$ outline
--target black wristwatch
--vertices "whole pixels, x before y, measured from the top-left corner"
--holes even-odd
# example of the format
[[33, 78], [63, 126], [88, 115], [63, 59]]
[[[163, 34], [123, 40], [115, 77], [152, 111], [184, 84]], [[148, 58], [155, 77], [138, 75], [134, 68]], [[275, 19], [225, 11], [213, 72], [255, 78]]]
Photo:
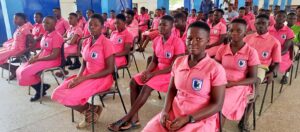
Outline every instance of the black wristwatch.
[[189, 119], [189, 123], [195, 123], [196, 122], [193, 116], [192, 115], [188, 115]]

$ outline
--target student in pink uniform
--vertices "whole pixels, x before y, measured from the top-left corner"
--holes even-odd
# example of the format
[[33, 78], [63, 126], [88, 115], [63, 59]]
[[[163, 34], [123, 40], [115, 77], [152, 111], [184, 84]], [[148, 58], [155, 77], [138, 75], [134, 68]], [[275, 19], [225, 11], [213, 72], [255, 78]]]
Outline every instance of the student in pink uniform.
[[269, 31], [271, 35], [272, 35], [280, 41], [281, 45], [281, 62], [279, 65], [279, 72], [282, 73], [288, 72], [287, 74], [284, 75], [281, 81], [282, 84], [286, 84], [289, 76], [289, 70], [290, 69], [293, 62], [291, 57], [293, 53], [289, 51], [293, 51], [290, 49], [293, 48], [293, 41], [292, 43], [294, 36], [295, 36], [293, 32], [288, 26], [284, 25], [285, 22], [287, 18], [287, 15], [285, 11], [278, 11], [275, 17], [276, 22], [274, 26], [270, 27]]
[[248, 26], [251, 20], [249, 16], [248, 18], [246, 15], [246, 9], [244, 7], [240, 7], [239, 10], [239, 16], [233, 19], [233, 20], [238, 18], [243, 19], [247, 22], [247, 24]]
[[196, 21], [197, 21], [196, 10], [197, 9], [192, 9], [191, 11], [191, 15], [192, 16], [188, 17], [187, 21], [187, 25], [188, 25]]
[[209, 25], [211, 29], [210, 32], [210, 43], [206, 48], [206, 52], [207, 52], [209, 56], [214, 57], [218, 49], [223, 43], [226, 36], [226, 25], [219, 21], [222, 17], [223, 11], [222, 9], [216, 9], [213, 14], [213, 22], [210, 24]]
[[86, 19], [82, 16], [82, 12], [79, 10], [77, 10], [76, 13], [78, 17], [78, 26], [80, 26], [83, 31], [86, 23]]
[[140, 14], [138, 19], [139, 25], [139, 29], [141, 32], [142, 33], [146, 31], [147, 29], [148, 31], [148, 23], [150, 19], [150, 16], [147, 14], [146, 9], [145, 7], [141, 7], [140, 10], [141, 16]]
[[205, 48], [209, 41], [210, 29], [208, 25], [202, 22], [195, 22], [190, 25], [188, 29], [187, 45], [189, 53], [187, 56], [180, 57], [174, 62], [171, 73], [171, 78], [165, 103], [161, 113], [157, 114], [154, 118], [151, 119], [143, 130], [143, 132], [166, 132], [170, 131], [187, 132], [215, 132], [219, 130], [218, 121], [218, 113], [222, 108], [224, 97], [226, 81], [226, 77], [224, 68], [214, 60], [209, 57], [205, 52]]
[[115, 25], [114, 27], [115, 19], [116, 15], [114, 10], [111, 10], [110, 13], [110, 17], [111, 18], [107, 19], [107, 25], [105, 22], [106, 27], [108, 28], [110, 33], [115, 30], [116, 30]]
[[243, 42], [243, 39], [246, 34], [246, 30], [247, 24], [245, 20], [241, 19], [234, 19], [229, 26], [229, 36], [231, 39], [230, 44], [222, 45], [219, 49], [215, 57], [216, 60], [222, 64], [226, 72], [226, 77], [228, 82], [226, 86], [224, 104], [223, 103], [222, 113], [224, 117], [223, 119], [234, 120], [242, 120], [239, 122], [243, 122], [242, 118], [248, 102], [248, 98], [253, 97], [253, 92], [252, 84], [255, 84], [257, 77], [257, 68], [260, 63], [260, 61], [256, 50], [248, 45], [248, 44]]
[[156, 38], [153, 42], [153, 51], [154, 51], [151, 62], [145, 71], [137, 75], [131, 80], [130, 85], [131, 91], [130, 89], [131, 103], [131, 109], [128, 114], [123, 117], [118, 121], [109, 125], [108, 129], [112, 131], [128, 130], [129, 129], [140, 125], [138, 114], [139, 109], [145, 104], [148, 98], [153, 90], [157, 90], [163, 92], [167, 92], [168, 86], [170, 79], [170, 73], [173, 61], [179, 56], [185, 53], [185, 47], [183, 42], [177, 37], [170, 32], [173, 26], [174, 19], [170, 16], [166, 15], [161, 18], [159, 26], [160, 36]]
[[52, 100], [56, 101], [63, 105], [71, 108], [79, 112], [85, 116], [85, 119], [78, 124], [76, 128], [82, 128], [86, 127], [90, 125], [92, 120], [91, 117], [91, 109], [93, 108], [95, 116], [95, 123], [100, 116], [102, 110], [101, 106], [96, 105], [92, 105], [87, 102], [90, 97], [97, 93], [109, 90], [113, 83], [113, 78], [112, 74], [114, 70], [114, 63], [113, 48], [110, 41], [101, 33], [101, 29], [103, 26], [104, 22], [100, 14], [94, 14], [89, 21], [89, 30], [91, 34], [89, 38], [84, 40], [82, 53], [83, 57], [83, 64], [77, 75], [72, 76], [68, 78], [59, 86], [55, 89], [52, 95]]
[[[61, 62], [61, 47], [63, 43], [63, 39], [61, 35], [56, 31], [55, 30], [56, 18], [52, 16], [48, 16], [44, 18], [43, 23], [43, 27], [46, 31], [41, 40], [40, 46], [41, 48], [41, 52], [31, 58], [30, 58], [28, 62], [23, 64], [16, 70], [18, 83], [21, 86], [31, 86], [36, 92], [36, 94], [32, 97], [31, 97], [30, 101], [37, 101], [40, 97], [41, 83], [41, 79], [39, 75], [40, 72], [46, 69], [52, 68], [55, 67], [60, 66]], [[46, 91], [50, 88], [50, 84], [44, 84], [43, 88], [44, 88], [43, 94], [42, 96], [46, 95]]]
[[126, 22], [126, 27], [128, 31], [132, 34], [134, 38], [139, 37], [139, 31], [138, 22], [135, 18], [134, 20], [134, 12], [132, 10], [128, 10], [125, 12]]
[[[273, 80], [274, 74], [275, 73], [277, 73], [278, 66], [281, 61], [281, 46], [279, 41], [268, 32], [269, 20], [269, 16], [265, 15], [266, 14], [262, 14], [257, 16], [255, 20], [255, 24], [257, 31], [256, 33], [251, 34], [247, 35], [244, 39], [244, 42], [248, 44], [256, 50], [259, 56], [260, 62], [261, 63], [258, 67], [257, 75], [258, 79], [256, 85], [257, 89], [258, 88], [260, 83], [261, 83], [266, 79], [269, 83]], [[256, 90], [258, 96], [258, 90]]]
[[127, 65], [127, 61], [126, 56], [128, 56], [130, 51], [133, 46], [133, 37], [131, 33], [127, 30], [126, 25], [126, 17], [122, 14], [117, 14], [115, 24], [116, 30], [111, 33], [110, 39], [112, 43], [114, 51], [115, 61], [116, 66], [119, 68], [119, 67]]
[[133, 9], [134, 13], [134, 19], [137, 20], [138, 20], [139, 15], [138, 14], [138, 10], [135, 6]]
[[251, 10], [251, 5], [250, 4], [246, 4], [245, 9], [245, 16], [249, 21], [250, 19], [250, 21], [255, 19], [255, 15], [254, 14]]
[[142, 42], [141, 40], [142, 45], [137, 49], [137, 51], [142, 52], [144, 51], [149, 42], [149, 41], [153, 40], [160, 35], [159, 34], [158, 28], [159, 22], [161, 18], [161, 9], [156, 9], [155, 14], [155, 16], [152, 22], [152, 24], [151, 29], [146, 31], [143, 33], [142, 34]]
[[[90, 36], [90, 33], [88, 29], [89, 25], [89, 24], [90, 23], [86, 22], [83, 32], [83, 36], [82, 39], [84, 39]], [[86, 12], [86, 16], [88, 19], [89, 20], [94, 13], [94, 10], [90, 9], [89, 8]]]
[[35, 24], [33, 26], [32, 34], [34, 38], [35, 42], [36, 40], [35, 49], [39, 49], [41, 48], [40, 43], [41, 40], [46, 31], [45, 30], [42, 24], [43, 18], [43, 17], [42, 13], [38, 12], [34, 14], [34, 18]]
[[174, 15], [174, 26], [172, 30], [172, 34], [173, 34], [178, 37], [181, 38], [182, 42], [186, 43], [184, 42], [186, 42], [187, 34], [187, 26], [188, 28], [185, 15], [182, 13], [178, 13]]
[[[64, 48], [64, 52], [66, 59], [67, 57], [66, 65], [70, 65], [69, 70], [72, 70], [80, 68], [81, 64], [79, 60], [78, 52], [80, 52], [78, 47], [79, 41], [83, 35], [83, 32], [80, 26], [79, 24], [78, 26], [78, 17], [76, 13], [70, 13], [68, 18], [70, 26], [67, 30], [65, 35], [64, 36], [64, 42], [65, 40]], [[70, 56], [74, 56], [75, 60], [73, 63], [71, 60]]]
[[208, 18], [206, 22], [208, 25], [212, 25], [211, 24], [214, 20], [213, 21], [214, 11], [209, 11], [208, 16]]
[[63, 17], [62, 19], [61, 13], [61, 9], [59, 8], [54, 8], [53, 11], [53, 13], [57, 20], [55, 28], [59, 33], [63, 36], [69, 27], [69, 25], [68, 21], [66, 21]]
[[110, 31], [109, 28], [110, 27], [107, 17], [107, 13], [103, 12], [105, 13], [102, 13], [102, 17], [104, 20], [104, 27], [102, 29], [102, 34], [106, 36], [108, 36]]
[[[10, 57], [15, 56], [19, 56], [24, 55], [27, 51], [28, 53], [29, 49], [28, 47], [30, 47], [35, 44], [31, 33], [29, 28], [25, 25], [26, 21], [26, 15], [23, 13], [16, 13], [14, 16], [14, 22], [17, 27], [17, 28], [13, 35], [13, 40], [11, 40], [11, 44], [7, 45], [7, 47], [2, 47], [0, 50], [0, 67], [4, 69], [10, 69], [8, 68], [9, 64], [7, 62]], [[15, 79], [16, 75], [16, 70], [18, 67], [13, 65], [12, 64], [9, 72], [11, 72], [11, 77], [10, 75], [9, 80]]]
[[295, 25], [300, 26], [300, 6], [297, 6], [296, 11], [297, 17], [297, 21]]

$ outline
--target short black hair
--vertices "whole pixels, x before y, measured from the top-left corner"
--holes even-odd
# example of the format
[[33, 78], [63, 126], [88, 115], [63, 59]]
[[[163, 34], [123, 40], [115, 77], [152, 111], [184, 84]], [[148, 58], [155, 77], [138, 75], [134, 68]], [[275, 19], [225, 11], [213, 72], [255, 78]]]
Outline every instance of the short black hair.
[[155, 9], [158, 11], [161, 11], [161, 9], [159, 8]]
[[139, 8], [144, 11], [147, 9], [144, 7]]
[[115, 10], [110, 10], [111, 13], [115, 13]]
[[296, 10], [300, 9], [300, 5], [298, 6], [297, 6]]
[[101, 24], [102, 26], [104, 24], [104, 20], [102, 16], [99, 14], [93, 14], [91, 17], [91, 19], [95, 19], [99, 20], [99, 21]]
[[133, 17], [134, 17], [135, 14], [133, 10], [127, 10], [126, 13], [127, 14]]
[[186, 11], [182, 11], [182, 13], [185, 15], [186, 19], [189, 15], [190, 14]]
[[215, 12], [213, 11], [209, 11], [208, 14], [213, 14]]
[[26, 14], [22, 13], [15, 13], [15, 16], [18, 17], [19, 17], [25, 21], [27, 20], [27, 18]]
[[187, 18], [186, 14], [180, 13], [176, 13], [174, 16], [174, 18], [179, 19], [186, 20], [186, 16]]
[[242, 24], [246, 26], [247, 26], [247, 22], [243, 19], [239, 18], [235, 19], [231, 22], [231, 24], [235, 23]]
[[47, 16], [44, 18], [48, 18], [54, 21], [55, 23], [57, 21], [56, 17], [52, 16]]
[[60, 12], [61, 8], [60, 7], [56, 7], [52, 9], [59, 10]]
[[105, 12], [103, 13], [101, 13], [107, 15], [107, 13]]
[[116, 17], [116, 19], [118, 19], [124, 22], [126, 21], [126, 19], [125, 15], [121, 14], [118, 14]]
[[276, 8], [280, 7], [279, 8], [281, 7], [279, 5], [275, 5], [275, 9]]
[[195, 21], [197, 22], [193, 22], [193, 23], [189, 25], [188, 29], [196, 27], [194, 28], [197, 28], [204, 29], [209, 35], [210, 31], [210, 28], [207, 23], [199, 21]]
[[269, 16], [265, 14], [261, 14], [257, 16], [256, 15], [256, 19], [258, 19], [262, 18], [268, 20], [269, 20]]
[[240, 7], [239, 10], [245, 10], [245, 7]]
[[90, 12], [94, 13], [94, 10], [93, 9], [89, 9], [86, 11], [92, 11]]
[[296, 16], [296, 13], [292, 12], [291, 12], [287, 15], [290, 16]]
[[78, 13], [82, 14], [82, 11], [81, 10], [77, 10], [76, 13]]
[[278, 14], [284, 14], [286, 17], [287, 13], [287, 12], [283, 10], [281, 10], [276, 13]]
[[76, 13], [72, 12], [68, 14], [70, 15], [68, 16], [73, 16], [77, 18], [78, 16]]
[[173, 17], [169, 15], [164, 15], [166, 16], [161, 17], [161, 20], [165, 20], [170, 22], [173, 23], [174, 23], [174, 21]]
[[260, 7], [259, 11], [267, 11], [265, 9], [261, 8]]
[[214, 12], [219, 12], [223, 15], [224, 15], [224, 11], [221, 9], [215, 9]]
[[196, 9], [192, 9], [191, 11], [193, 11], [197, 12]]
[[166, 8], [165, 7], [161, 7], [162, 10], [165, 11], [166, 11]]
[[42, 19], [43, 15], [41, 12], [40, 12], [36, 12], [33, 14], [40, 16]]
[[198, 11], [198, 13], [205, 13], [202, 11]]

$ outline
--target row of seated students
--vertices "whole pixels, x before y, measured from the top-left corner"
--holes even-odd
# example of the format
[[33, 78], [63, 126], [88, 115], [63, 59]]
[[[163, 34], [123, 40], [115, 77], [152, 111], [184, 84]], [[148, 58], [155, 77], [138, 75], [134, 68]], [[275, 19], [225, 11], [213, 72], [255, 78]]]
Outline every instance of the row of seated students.
[[[11, 68], [12, 76], [16, 75], [19, 86], [32, 86], [37, 92], [30, 100], [36, 102], [40, 97], [41, 80], [38, 73], [45, 69], [60, 66], [61, 60], [61, 48], [65, 49], [64, 56], [69, 64], [75, 64], [75, 68], [79, 62], [78, 45], [83, 59], [78, 74], [65, 79], [63, 83], [56, 88], [52, 94], [52, 100], [78, 111], [85, 117], [76, 127], [83, 128], [89, 126], [92, 120], [90, 110], [94, 108], [95, 120], [99, 118], [102, 111], [102, 106], [88, 104], [88, 99], [97, 93], [109, 90], [113, 83], [113, 76], [114, 68], [126, 64], [126, 56], [133, 46], [133, 40], [142, 31], [143, 38], [152, 40], [152, 53], [151, 60], [145, 71], [134, 76], [130, 82], [130, 95], [131, 109], [125, 116], [108, 126], [109, 130], [114, 131], [127, 130], [141, 126], [138, 113], [139, 109], [144, 105], [153, 90], [167, 93], [166, 100], [162, 112], [149, 121], [143, 131], [215, 131], [219, 129], [217, 112], [221, 111], [225, 118], [231, 120], [241, 120], [243, 116], [248, 119], [249, 114], [243, 114], [249, 98], [256, 99], [258, 90], [253, 89], [252, 84], [256, 84], [256, 89], [263, 80], [272, 81], [275, 72], [287, 72], [292, 63], [289, 54], [294, 34], [292, 30], [283, 24], [287, 18], [286, 12], [280, 11], [275, 14], [275, 25], [270, 27], [270, 16], [262, 13], [255, 17], [254, 24], [256, 30], [250, 35], [248, 31], [249, 23], [241, 17], [234, 19], [227, 25], [222, 21], [224, 12], [220, 9], [216, 9], [209, 16], [207, 24], [199, 20], [191, 21], [186, 12], [178, 12], [173, 16], [165, 15], [156, 10], [156, 17], [153, 21], [152, 29], [148, 30], [142, 26], [149, 20], [145, 13], [145, 8], [141, 7], [141, 16], [136, 20], [134, 11], [128, 10], [124, 14], [112, 15], [113, 26], [106, 26], [112, 23], [99, 14], [95, 14], [91, 9], [87, 11], [88, 21], [84, 24], [78, 24], [83, 19], [79, 12], [69, 14], [69, 23], [62, 18], [59, 7], [53, 10], [55, 16], [47, 16], [43, 18], [39, 12], [35, 14], [35, 24], [32, 30], [26, 23], [26, 16], [22, 13], [15, 14], [14, 21], [18, 27], [13, 38], [0, 52], [1, 67], [7, 68], [7, 59], [12, 56], [17, 56], [22, 54], [36, 46], [38, 41], [42, 50], [20, 66]], [[289, 14], [289, 25], [296, 25], [295, 14]], [[51, 86], [44, 83], [43, 97]], [[73, 53], [76, 57], [74, 63], [69, 61]], [[38, 30], [43, 32], [42, 34], [34, 35]], [[297, 15], [300, 16], [300, 6], [297, 10]], [[194, 9], [191, 17], [196, 17]], [[152, 38], [151, 33], [157, 36]], [[80, 43], [80, 37], [84, 39]]]

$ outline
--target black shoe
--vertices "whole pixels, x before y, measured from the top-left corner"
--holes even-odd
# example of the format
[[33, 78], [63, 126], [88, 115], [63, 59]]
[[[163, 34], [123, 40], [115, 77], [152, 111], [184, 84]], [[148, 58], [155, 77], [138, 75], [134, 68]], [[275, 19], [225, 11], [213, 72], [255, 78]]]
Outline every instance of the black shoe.
[[36, 101], [40, 99], [40, 97], [39, 93], [37, 93], [32, 97], [30, 98], [30, 102], [32, 102]]
[[44, 89], [43, 94], [44, 97], [46, 95], [46, 91], [52, 86], [48, 84], [44, 84], [43, 89], [44, 87], [43, 91]]
[[287, 76], [283, 76], [280, 82], [282, 84], [287, 84], [288, 82], [288, 77]]
[[72, 61], [67, 59], [65, 63], [65, 66], [69, 66], [72, 65]]
[[20, 63], [21, 61], [21, 59], [19, 58], [14, 59], [11, 63]]
[[81, 67], [81, 64], [79, 63], [75, 64], [74, 64], [67, 68], [70, 70], [74, 70], [77, 69]]

